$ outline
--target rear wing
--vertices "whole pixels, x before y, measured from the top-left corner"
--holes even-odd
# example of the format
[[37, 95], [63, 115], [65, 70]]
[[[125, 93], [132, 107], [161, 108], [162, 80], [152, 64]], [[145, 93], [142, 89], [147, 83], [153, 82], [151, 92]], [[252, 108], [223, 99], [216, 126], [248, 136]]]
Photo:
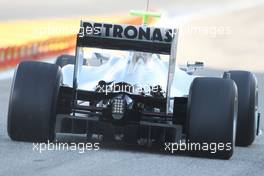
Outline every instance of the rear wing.
[[171, 88], [174, 76], [176, 63], [177, 44], [178, 38], [178, 30], [176, 29], [162, 28], [150, 27], [146, 25], [137, 26], [131, 25], [109, 24], [105, 23], [85, 22], [81, 21], [80, 30], [77, 36], [77, 44], [75, 57], [76, 57], [75, 61], [73, 79], [73, 87], [76, 91], [78, 87], [78, 77], [83, 61], [82, 53], [81, 47], [91, 47], [107, 49], [125, 50], [132, 51], [137, 51], [153, 53], [170, 55], [168, 73], [167, 79], [166, 98], [166, 114], [170, 113], [170, 96]]
[[176, 35], [172, 29], [166, 28], [161, 28], [151, 27], [144, 25], [134, 26], [136, 25], [131, 25], [109, 24], [105, 23], [85, 22], [81, 22], [81, 26], [77, 38], [77, 47], [92, 47], [108, 49], [127, 50], [147, 52], [154, 53], [171, 55], [171, 47], [173, 38]]

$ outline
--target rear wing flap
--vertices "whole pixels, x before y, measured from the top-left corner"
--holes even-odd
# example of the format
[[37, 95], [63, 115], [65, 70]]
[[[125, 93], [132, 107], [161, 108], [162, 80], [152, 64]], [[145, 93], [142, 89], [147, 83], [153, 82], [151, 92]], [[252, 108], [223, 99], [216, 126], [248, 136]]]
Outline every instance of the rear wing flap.
[[138, 51], [170, 55], [171, 51], [171, 48], [173, 37], [177, 37], [173, 30], [168, 28], [161, 28], [151, 27], [144, 25], [134, 26], [136, 25], [131, 25], [109, 24], [105, 23], [85, 22], [81, 22], [80, 30], [77, 36], [77, 47], [93, 47], [106, 49], [110, 49]]

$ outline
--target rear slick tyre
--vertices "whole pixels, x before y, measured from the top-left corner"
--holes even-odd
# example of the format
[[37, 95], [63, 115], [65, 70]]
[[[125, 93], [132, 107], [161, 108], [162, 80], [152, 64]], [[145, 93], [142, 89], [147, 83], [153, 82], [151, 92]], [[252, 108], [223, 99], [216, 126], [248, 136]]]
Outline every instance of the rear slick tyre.
[[245, 71], [230, 71], [230, 78], [235, 81], [238, 91], [238, 112], [236, 140], [236, 145], [241, 146], [248, 146], [252, 144], [254, 142], [257, 131], [257, 127], [256, 125], [257, 121], [258, 91], [257, 80], [255, 75], [249, 72]]
[[[205, 147], [193, 149], [190, 151], [193, 155], [197, 156], [221, 159], [228, 159], [232, 156], [235, 144], [236, 116], [237, 118], [237, 89], [235, 83], [230, 79], [212, 78], [200, 77], [194, 79], [193, 83], [191, 84], [188, 101], [187, 118], [187, 142], [192, 145], [197, 144]], [[208, 150], [205, 149], [207, 145]], [[212, 151], [212, 146], [214, 147]]]
[[14, 75], [10, 96], [8, 114], [8, 134], [12, 140], [22, 141], [41, 142], [52, 141], [55, 136], [55, 130], [56, 112], [57, 100], [60, 84], [62, 80], [60, 69], [57, 65], [53, 64], [37, 62], [28, 61], [24, 61], [19, 64]]

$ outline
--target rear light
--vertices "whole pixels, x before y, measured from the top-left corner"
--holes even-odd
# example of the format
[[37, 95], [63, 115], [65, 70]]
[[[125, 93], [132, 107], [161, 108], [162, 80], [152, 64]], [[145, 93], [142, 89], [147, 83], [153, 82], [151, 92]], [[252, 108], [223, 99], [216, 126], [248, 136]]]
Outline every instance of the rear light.
[[116, 98], [112, 100], [112, 115], [114, 119], [119, 120], [123, 118], [125, 109], [125, 100], [121, 98]]

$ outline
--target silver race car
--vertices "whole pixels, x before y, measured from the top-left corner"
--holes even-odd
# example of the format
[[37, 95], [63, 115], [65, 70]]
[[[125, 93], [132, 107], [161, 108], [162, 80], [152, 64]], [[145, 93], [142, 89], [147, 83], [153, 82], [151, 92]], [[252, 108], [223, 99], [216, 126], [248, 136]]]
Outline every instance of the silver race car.
[[[99, 136], [103, 141], [115, 141], [133, 144], [152, 146], [164, 146], [168, 149], [172, 149], [174, 145], [183, 142], [187, 145], [194, 145], [197, 147], [189, 152], [195, 155], [216, 158], [228, 159], [232, 156], [235, 145], [246, 146], [251, 145], [259, 131], [258, 94], [257, 80], [254, 74], [246, 71], [226, 71], [221, 78], [192, 76], [192, 72], [204, 64], [199, 62], [190, 65], [185, 69], [178, 68], [176, 61], [178, 30], [174, 29], [151, 27], [145, 24], [138, 26], [87, 22], [81, 21], [80, 30], [77, 36], [76, 56], [63, 55], [57, 58], [56, 64], [28, 61], [21, 62], [17, 67], [13, 80], [10, 98], [8, 116], [8, 133], [11, 139], [21, 141], [31, 141], [44, 142], [54, 140], [56, 132], [65, 133], [87, 134], [88, 140]], [[213, 153], [197, 146], [209, 146], [213, 144], [218, 146], [218, 150]], [[88, 52], [89, 58], [84, 60]], [[58, 128], [55, 132], [55, 124]]]

